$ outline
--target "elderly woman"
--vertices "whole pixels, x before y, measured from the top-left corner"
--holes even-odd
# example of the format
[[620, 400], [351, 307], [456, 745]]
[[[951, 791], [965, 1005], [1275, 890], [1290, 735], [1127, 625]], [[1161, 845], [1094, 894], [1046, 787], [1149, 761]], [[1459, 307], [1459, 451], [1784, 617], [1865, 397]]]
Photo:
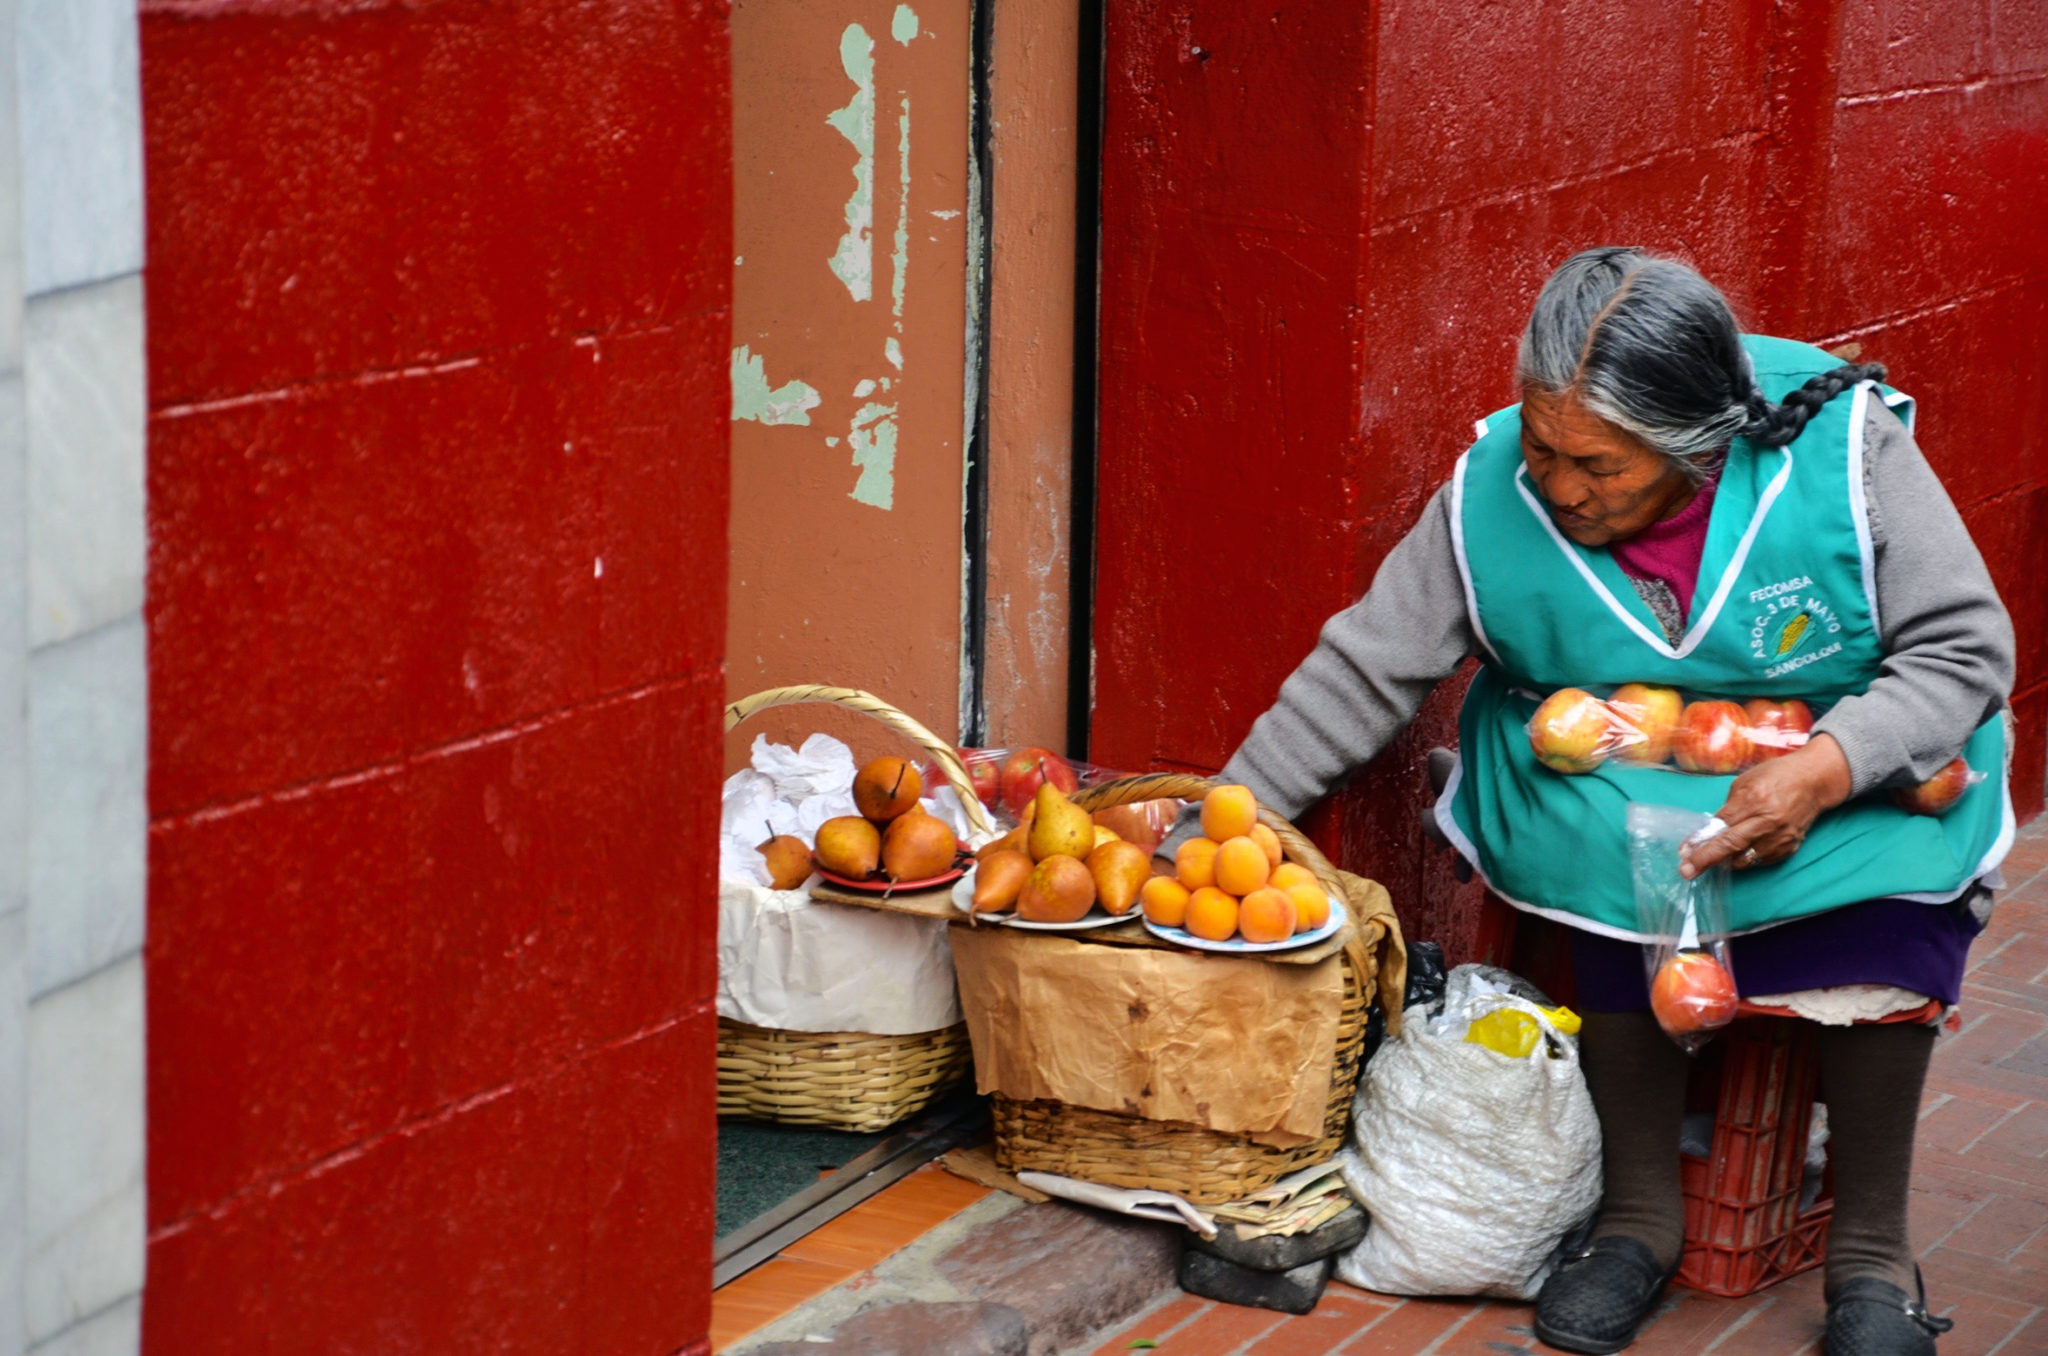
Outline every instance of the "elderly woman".
[[[1717, 812], [1728, 830], [1692, 853], [1687, 873], [1724, 862], [1732, 868], [1733, 969], [1744, 994], [1815, 1020], [1835, 1175], [1835, 1207], [1825, 1273], [1829, 1356], [1930, 1351], [1945, 1322], [1928, 1315], [1907, 1235], [1908, 1186], [1918, 1102], [1935, 1034], [1927, 1016], [1957, 1001], [1966, 950], [1989, 911], [1986, 886], [2011, 839], [2002, 715], [2014, 668], [2012, 627], [1961, 520], [1908, 433], [1910, 401], [1878, 384], [1882, 368], [1843, 365], [1808, 345], [1740, 333], [1722, 294], [1686, 266], [1632, 249], [1603, 247], [1570, 258], [1543, 287], [1519, 349], [1520, 403], [1480, 421], [1478, 438], [1358, 603], [1338, 614], [1222, 772], [1283, 814], [1296, 815], [1382, 749], [1468, 655], [1482, 662], [1461, 710], [1459, 763], [1435, 811], [1444, 832], [1504, 900], [1571, 927], [1585, 1071], [1604, 1134], [1605, 1195], [1589, 1245], [1553, 1274], [1536, 1304], [1537, 1335], [1568, 1351], [1616, 1352], [1629, 1344], [1679, 1262], [1683, 1230], [1678, 1147], [1687, 1059], [1649, 1014], [1622, 825], [1631, 799]], [[1823, 711], [1807, 744], [1729, 778], [1608, 763], [1587, 776], [1560, 776], [1537, 763], [1523, 729], [1541, 692], [1633, 680], [1733, 698], [1800, 698]], [[1959, 753], [1988, 777], [1941, 818], [1907, 814], [1885, 792], [1928, 779]]]

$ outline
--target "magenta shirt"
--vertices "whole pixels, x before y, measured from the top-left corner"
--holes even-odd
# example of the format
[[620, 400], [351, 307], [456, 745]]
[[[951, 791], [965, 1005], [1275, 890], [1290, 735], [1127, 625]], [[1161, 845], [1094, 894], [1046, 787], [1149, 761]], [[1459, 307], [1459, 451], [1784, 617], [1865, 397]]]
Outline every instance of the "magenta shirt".
[[1656, 579], [1670, 588], [1687, 622], [1697, 583], [1712, 506], [1718, 487], [1719, 466], [1708, 481], [1701, 485], [1688, 505], [1675, 516], [1656, 523], [1630, 539], [1609, 544], [1609, 550], [1624, 572], [1637, 579]]

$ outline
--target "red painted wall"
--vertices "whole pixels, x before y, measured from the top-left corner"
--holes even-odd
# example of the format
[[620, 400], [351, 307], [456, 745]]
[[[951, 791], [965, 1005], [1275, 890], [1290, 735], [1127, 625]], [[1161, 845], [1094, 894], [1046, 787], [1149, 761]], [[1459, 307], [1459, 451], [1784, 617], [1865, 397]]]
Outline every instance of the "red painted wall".
[[725, 614], [730, 247], [730, 92], [724, 4], [144, 0], [142, 34], [148, 225], [150, 764], [148, 1351], [705, 1351], [712, 1185], [715, 811]]
[[[1362, 5], [1326, 0], [1252, 7], [1210, 0], [1134, 0], [1107, 6], [1094, 747], [1097, 762], [1132, 767], [1219, 767], [1334, 612], [1356, 598], [1468, 442], [1472, 418], [1508, 402], [1514, 343], [1543, 276], [1576, 248], [1631, 242], [1687, 256], [1728, 292], [1751, 327], [1831, 344], [1856, 341], [1921, 400], [1920, 436], [1987, 555], [2022, 636], [2016, 793], [2027, 815], [2041, 808], [2048, 718], [2048, 470], [2048, 149], [2048, 10], [1977, 0], [1837, 0], [1787, 8], [1759, 0], [1710, 0], [1702, 7]], [[1452, 741], [1456, 691], [1449, 690], [1316, 821], [1347, 863], [1388, 883], [1414, 934], [1469, 947], [1478, 910], [1416, 828], [1426, 747]]]

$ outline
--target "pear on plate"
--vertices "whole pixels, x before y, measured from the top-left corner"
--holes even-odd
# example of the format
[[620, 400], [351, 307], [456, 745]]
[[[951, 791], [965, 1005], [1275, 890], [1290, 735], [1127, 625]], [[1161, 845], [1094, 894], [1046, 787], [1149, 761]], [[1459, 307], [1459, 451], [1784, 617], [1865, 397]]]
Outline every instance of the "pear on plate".
[[972, 903], [974, 913], [999, 912], [1013, 907], [1034, 865], [1024, 852], [1006, 849], [991, 854], [980, 861], [977, 867]]
[[1094, 882], [1086, 866], [1077, 858], [1064, 854], [1057, 854], [1040, 861], [1030, 872], [1018, 897], [1016, 908], [1018, 918], [1035, 922], [1069, 923], [1078, 921], [1086, 916], [1095, 903]]
[[859, 815], [829, 818], [818, 829], [813, 859], [820, 868], [851, 879], [863, 879], [873, 872], [880, 860], [882, 836], [871, 822]]
[[1076, 805], [1050, 783], [1040, 786], [1033, 804], [1035, 812], [1029, 831], [1028, 848], [1033, 861], [1042, 862], [1053, 856], [1066, 856], [1082, 862], [1095, 847], [1094, 824], [1090, 813]]
[[1094, 882], [1097, 901], [1107, 913], [1121, 917], [1135, 904], [1146, 881], [1151, 875], [1150, 854], [1136, 844], [1117, 839], [1096, 846], [1085, 863]]
[[959, 845], [950, 824], [920, 809], [913, 809], [890, 821], [882, 839], [881, 862], [885, 874], [893, 881], [924, 880], [947, 871], [953, 863]]

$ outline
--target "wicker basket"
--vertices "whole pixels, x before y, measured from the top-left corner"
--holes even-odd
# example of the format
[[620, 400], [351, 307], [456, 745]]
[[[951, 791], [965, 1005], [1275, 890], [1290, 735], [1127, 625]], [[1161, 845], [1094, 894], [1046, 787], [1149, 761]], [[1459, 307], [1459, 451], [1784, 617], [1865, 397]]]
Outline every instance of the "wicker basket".
[[[1344, 952], [1344, 986], [1329, 1099], [1320, 1137], [1290, 1149], [1273, 1148], [1244, 1135], [1178, 1122], [1152, 1120], [1042, 1100], [1020, 1101], [993, 1095], [996, 1161], [1007, 1171], [1044, 1171], [1112, 1186], [1170, 1191], [1200, 1205], [1243, 1199], [1292, 1172], [1334, 1157], [1347, 1133], [1382, 947], [1401, 948], [1391, 917], [1364, 919], [1358, 906], [1368, 884], [1336, 870], [1315, 846], [1284, 820], [1262, 808], [1259, 818], [1279, 836], [1286, 857], [1308, 868], [1328, 888], [1353, 901], [1355, 936]], [[1164, 774], [1123, 779], [1079, 792], [1072, 799], [1089, 810], [1163, 797], [1197, 799], [1217, 783], [1186, 775]]]
[[760, 1027], [720, 1018], [717, 1059], [719, 1116], [858, 1131], [881, 1131], [916, 1112], [968, 1071], [971, 1061], [965, 1022], [931, 1032], [903, 1035], [798, 1032]]
[[[759, 1027], [722, 1018], [718, 1022], [718, 1116], [869, 1132], [884, 1130], [922, 1109], [968, 1070], [971, 1060], [965, 1022], [929, 1032], [893, 1035], [852, 1032], [802, 1032]], [[866, 714], [919, 746], [956, 790], [977, 836], [994, 833], [957, 753], [921, 724], [871, 694], [848, 688], [806, 685], [766, 690], [733, 703], [726, 708], [725, 727], [728, 731], [754, 713], [773, 707], [808, 702], [833, 704]]]

